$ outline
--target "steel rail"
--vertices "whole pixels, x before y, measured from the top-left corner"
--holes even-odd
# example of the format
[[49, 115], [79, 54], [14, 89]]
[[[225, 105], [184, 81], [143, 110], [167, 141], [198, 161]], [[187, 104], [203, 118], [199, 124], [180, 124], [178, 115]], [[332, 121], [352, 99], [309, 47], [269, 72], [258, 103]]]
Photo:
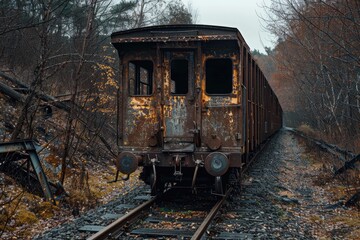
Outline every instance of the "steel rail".
[[330, 144], [320, 139], [316, 139], [307, 135], [304, 133], [296, 129], [290, 128], [286, 128], [286, 130], [296, 134], [297, 135], [314, 143], [319, 147], [326, 150], [327, 151], [333, 155], [337, 157], [343, 161], [347, 161], [346, 157], [343, 156], [346, 156], [352, 158], [353, 158], [357, 155], [356, 154], [348, 150], [344, 149], [332, 144]]
[[200, 240], [203, 235], [207, 229], [212, 220], [215, 216], [218, 211], [221, 207], [224, 202], [227, 198], [232, 190], [232, 188], [229, 188], [226, 193], [222, 198], [222, 199], [217, 202], [206, 217], [200, 226], [194, 234], [191, 239], [192, 240]]
[[86, 239], [88, 240], [92, 240], [105, 239], [108, 237], [114, 237], [110, 235], [112, 234], [118, 231], [118, 230], [142, 211], [148, 207], [150, 207], [158, 197], [160, 195], [156, 195], [149, 200], [143, 203], [118, 219], [95, 234]]

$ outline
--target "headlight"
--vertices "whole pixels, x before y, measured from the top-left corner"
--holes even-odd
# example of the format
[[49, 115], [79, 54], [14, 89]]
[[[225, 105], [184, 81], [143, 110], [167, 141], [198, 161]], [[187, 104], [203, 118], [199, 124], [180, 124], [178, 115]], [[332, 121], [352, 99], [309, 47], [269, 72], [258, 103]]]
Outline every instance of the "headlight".
[[116, 160], [116, 166], [119, 171], [124, 174], [130, 174], [134, 172], [137, 169], [138, 165], [138, 159], [139, 157], [134, 154], [130, 152], [121, 152]]
[[205, 160], [205, 168], [208, 173], [213, 176], [220, 176], [226, 173], [229, 167], [229, 161], [228, 157], [224, 154], [219, 152], [213, 152], [208, 155]]

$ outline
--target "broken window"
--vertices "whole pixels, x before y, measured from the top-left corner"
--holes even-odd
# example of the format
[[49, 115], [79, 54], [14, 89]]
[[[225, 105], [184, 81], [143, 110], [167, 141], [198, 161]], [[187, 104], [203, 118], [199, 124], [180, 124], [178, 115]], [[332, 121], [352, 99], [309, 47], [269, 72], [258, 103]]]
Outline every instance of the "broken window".
[[232, 60], [230, 59], [208, 59], [206, 62], [206, 93], [211, 94], [230, 94], [232, 91]]
[[151, 95], [153, 90], [152, 86], [153, 84], [153, 64], [151, 61], [145, 60], [138, 60], [136, 61], [130, 61], [129, 64], [129, 92], [131, 96], [147, 95]]
[[175, 59], [171, 61], [171, 93], [180, 95], [183, 94], [187, 94], [188, 92], [188, 80], [189, 76], [188, 65], [188, 60], [184, 59]]

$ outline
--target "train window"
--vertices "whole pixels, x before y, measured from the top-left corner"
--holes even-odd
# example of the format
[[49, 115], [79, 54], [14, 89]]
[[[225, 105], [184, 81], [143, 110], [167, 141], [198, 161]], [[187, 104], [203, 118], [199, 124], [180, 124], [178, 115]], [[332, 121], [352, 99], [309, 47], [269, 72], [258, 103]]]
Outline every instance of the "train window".
[[188, 68], [188, 60], [184, 59], [173, 59], [171, 62], [171, 93], [174, 94], [179, 94], [179, 95], [183, 94], [187, 94], [188, 90], [188, 80], [189, 75]]
[[129, 64], [129, 92], [131, 96], [151, 95], [153, 90], [153, 64], [151, 61], [145, 60], [138, 60], [134, 61], [130, 61]]
[[208, 59], [206, 62], [206, 93], [211, 94], [228, 94], [232, 92], [232, 60], [230, 59]]

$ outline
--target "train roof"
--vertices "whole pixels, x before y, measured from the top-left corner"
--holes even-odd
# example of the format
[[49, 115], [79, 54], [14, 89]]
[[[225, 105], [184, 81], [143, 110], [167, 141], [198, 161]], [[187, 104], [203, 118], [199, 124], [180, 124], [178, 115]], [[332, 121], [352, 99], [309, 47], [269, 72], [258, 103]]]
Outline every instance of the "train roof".
[[116, 32], [112, 33], [111, 38], [113, 44], [122, 43], [150, 42], [184, 41], [199, 41], [222, 40], [233, 40], [242, 42], [248, 47], [241, 34], [237, 28], [210, 25], [189, 24], [185, 25], [162, 25], [139, 28]]

